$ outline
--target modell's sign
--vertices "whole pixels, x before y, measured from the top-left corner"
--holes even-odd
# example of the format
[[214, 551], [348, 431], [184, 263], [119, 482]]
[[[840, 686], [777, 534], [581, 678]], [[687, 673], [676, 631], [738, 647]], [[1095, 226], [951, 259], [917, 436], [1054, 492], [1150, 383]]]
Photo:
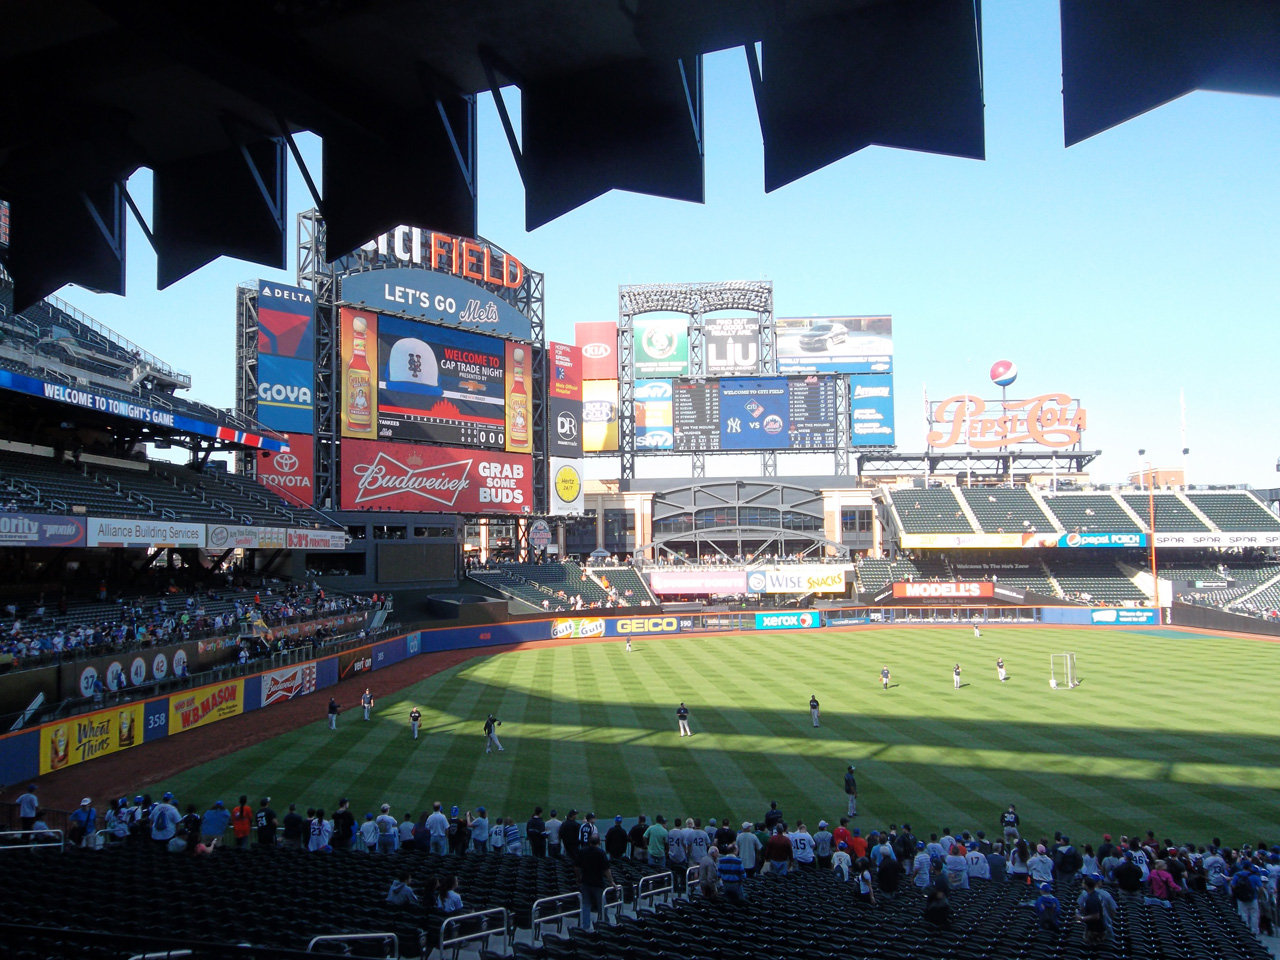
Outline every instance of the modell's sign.
[[917, 599], [930, 599], [934, 598], [955, 599], [994, 597], [994, 584], [990, 582], [897, 582], [892, 585], [894, 598]]
[[975, 449], [991, 449], [1028, 444], [1057, 449], [1068, 448], [1078, 444], [1087, 425], [1087, 413], [1078, 400], [1061, 393], [1052, 393], [1025, 400], [985, 401], [970, 395], [955, 396], [931, 406], [931, 429], [926, 442], [932, 449], [944, 449], [957, 445], [965, 445]]
[[532, 461], [528, 455], [371, 441], [344, 439], [342, 443], [342, 509], [383, 509], [422, 512], [527, 514], [533, 510]]

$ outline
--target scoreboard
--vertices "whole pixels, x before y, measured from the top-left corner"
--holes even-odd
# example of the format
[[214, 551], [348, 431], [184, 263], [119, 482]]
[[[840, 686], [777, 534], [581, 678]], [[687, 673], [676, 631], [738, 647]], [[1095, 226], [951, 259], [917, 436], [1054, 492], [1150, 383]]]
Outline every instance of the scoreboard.
[[813, 376], [785, 378], [725, 378], [702, 381], [673, 380], [671, 393], [673, 452], [832, 449], [837, 445], [837, 384], [832, 376]]

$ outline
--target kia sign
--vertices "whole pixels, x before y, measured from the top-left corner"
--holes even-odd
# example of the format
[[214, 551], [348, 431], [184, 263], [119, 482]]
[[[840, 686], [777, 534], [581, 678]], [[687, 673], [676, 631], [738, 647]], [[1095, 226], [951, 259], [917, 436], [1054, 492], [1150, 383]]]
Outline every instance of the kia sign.
[[846, 577], [843, 567], [831, 565], [811, 564], [801, 564], [770, 569], [751, 570], [747, 574], [747, 589], [753, 593], [776, 594], [807, 594], [812, 593], [835, 594], [843, 593], [846, 585]]
[[770, 613], [756, 613], [755, 618], [755, 629], [805, 629], [821, 627], [821, 615], [816, 612], [805, 611], [804, 612]]
[[738, 595], [747, 593], [747, 576], [744, 570], [722, 570], [696, 568], [687, 570], [654, 569], [650, 575], [650, 587], [657, 594], [698, 596], [709, 595]]
[[530, 456], [489, 451], [346, 439], [341, 442], [342, 510], [388, 509], [417, 512], [525, 514], [533, 512], [532, 463]]
[[957, 599], [988, 598], [994, 596], [994, 586], [993, 582], [898, 582], [893, 584], [893, 594], [894, 598], [919, 599]]
[[575, 323], [575, 341], [582, 354], [582, 371], [581, 375], [583, 380], [612, 380], [617, 378], [619, 373], [617, 357], [617, 328], [615, 322], [605, 322]]
[[314, 441], [312, 434], [288, 434], [289, 451], [255, 459], [258, 482], [275, 492], [289, 503], [309, 507], [314, 506]]

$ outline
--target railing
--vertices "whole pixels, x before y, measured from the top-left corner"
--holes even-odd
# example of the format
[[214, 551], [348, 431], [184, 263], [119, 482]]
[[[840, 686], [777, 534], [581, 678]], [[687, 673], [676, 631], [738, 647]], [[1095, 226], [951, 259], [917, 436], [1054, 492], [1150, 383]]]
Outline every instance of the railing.
[[352, 953], [347, 945], [351, 943], [373, 941], [390, 946], [390, 952], [385, 952], [385, 946], [383, 956], [395, 958], [400, 957], [399, 944], [399, 937], [393, 932], [375, 932], [371, 933], [337, 934], [317, 936], [310, 940], [306, 949], [307, 954], [315, 952], [316, 944], [331, 943], [344, 947], [338, 953], [349, 957]]
[[[456, 960], [463, 946], [474, 941], [484, 940], [487, 948], [490, 937], [501, 934], [509, 950], [512, 941], [509, 914], [505, 908], [498, 907], [458, 916], [450, 916], [441, 923], [439, 934], [439, 945], [442, 957], [447, 949], [453, 949], [453, 956]], [[501, 927], [491, 927], [490, 919], [500, 919]], [[451, 928], [456, 928], [460, 931], [449, 937]], [[476, 929], [466, 930], [469, 925], [476, 925]]]
[[163, 360], [144, 350], [126, 338], [84, 313], [74, 306], [55, 296], [49, 296], [44, 299], [49, 304], [106, 339], [154, 367], [159, 372], [188, 388], [192, 383], [190, 375], [176, 370]]
[[655, 903], [660, 896], [664, 902], [669, 901], [675, 892], [674, 885], [674, 874], [670, 871], [642, 877], [636, 889], [635, 906], [638, 913], [646, 899]]
[[[540, 937], [542, 925], [555, 921], [558, 932], [564, 919], [580, 915], [581, 905], [581, 896], [577, 893], [567, 893], [540, 899], [534, 902], [532, 909], [531, 935], [535, 944]], [[544, 915], [542, 911], [548, 909], [558, 911]]]
[[[37, 840], [35, 830], [20, 830], [0, 831], [0, 852], [19, 850], [27, 850], [56, 847], [61, 852], [65, 852], [66, 841], [64, 831], [57, 829], [42, 829], [39, 833], [39, 837], [51, 837], [56, 835], [57, 840]], [[6, 843], [5, 839], [11, 837], [31, 838], [27, 841], [15, 844]]]

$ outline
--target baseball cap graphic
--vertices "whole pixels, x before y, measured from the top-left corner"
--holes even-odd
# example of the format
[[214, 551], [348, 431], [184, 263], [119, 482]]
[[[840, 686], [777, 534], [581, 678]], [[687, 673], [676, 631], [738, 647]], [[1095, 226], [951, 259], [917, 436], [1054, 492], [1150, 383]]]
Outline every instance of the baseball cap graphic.
[[386, 388], [391, 390], [440, 395], [438, 362], [434, 352], [428, 344], [417, 338], [402, 338], [393, 345], [388, 359]]

